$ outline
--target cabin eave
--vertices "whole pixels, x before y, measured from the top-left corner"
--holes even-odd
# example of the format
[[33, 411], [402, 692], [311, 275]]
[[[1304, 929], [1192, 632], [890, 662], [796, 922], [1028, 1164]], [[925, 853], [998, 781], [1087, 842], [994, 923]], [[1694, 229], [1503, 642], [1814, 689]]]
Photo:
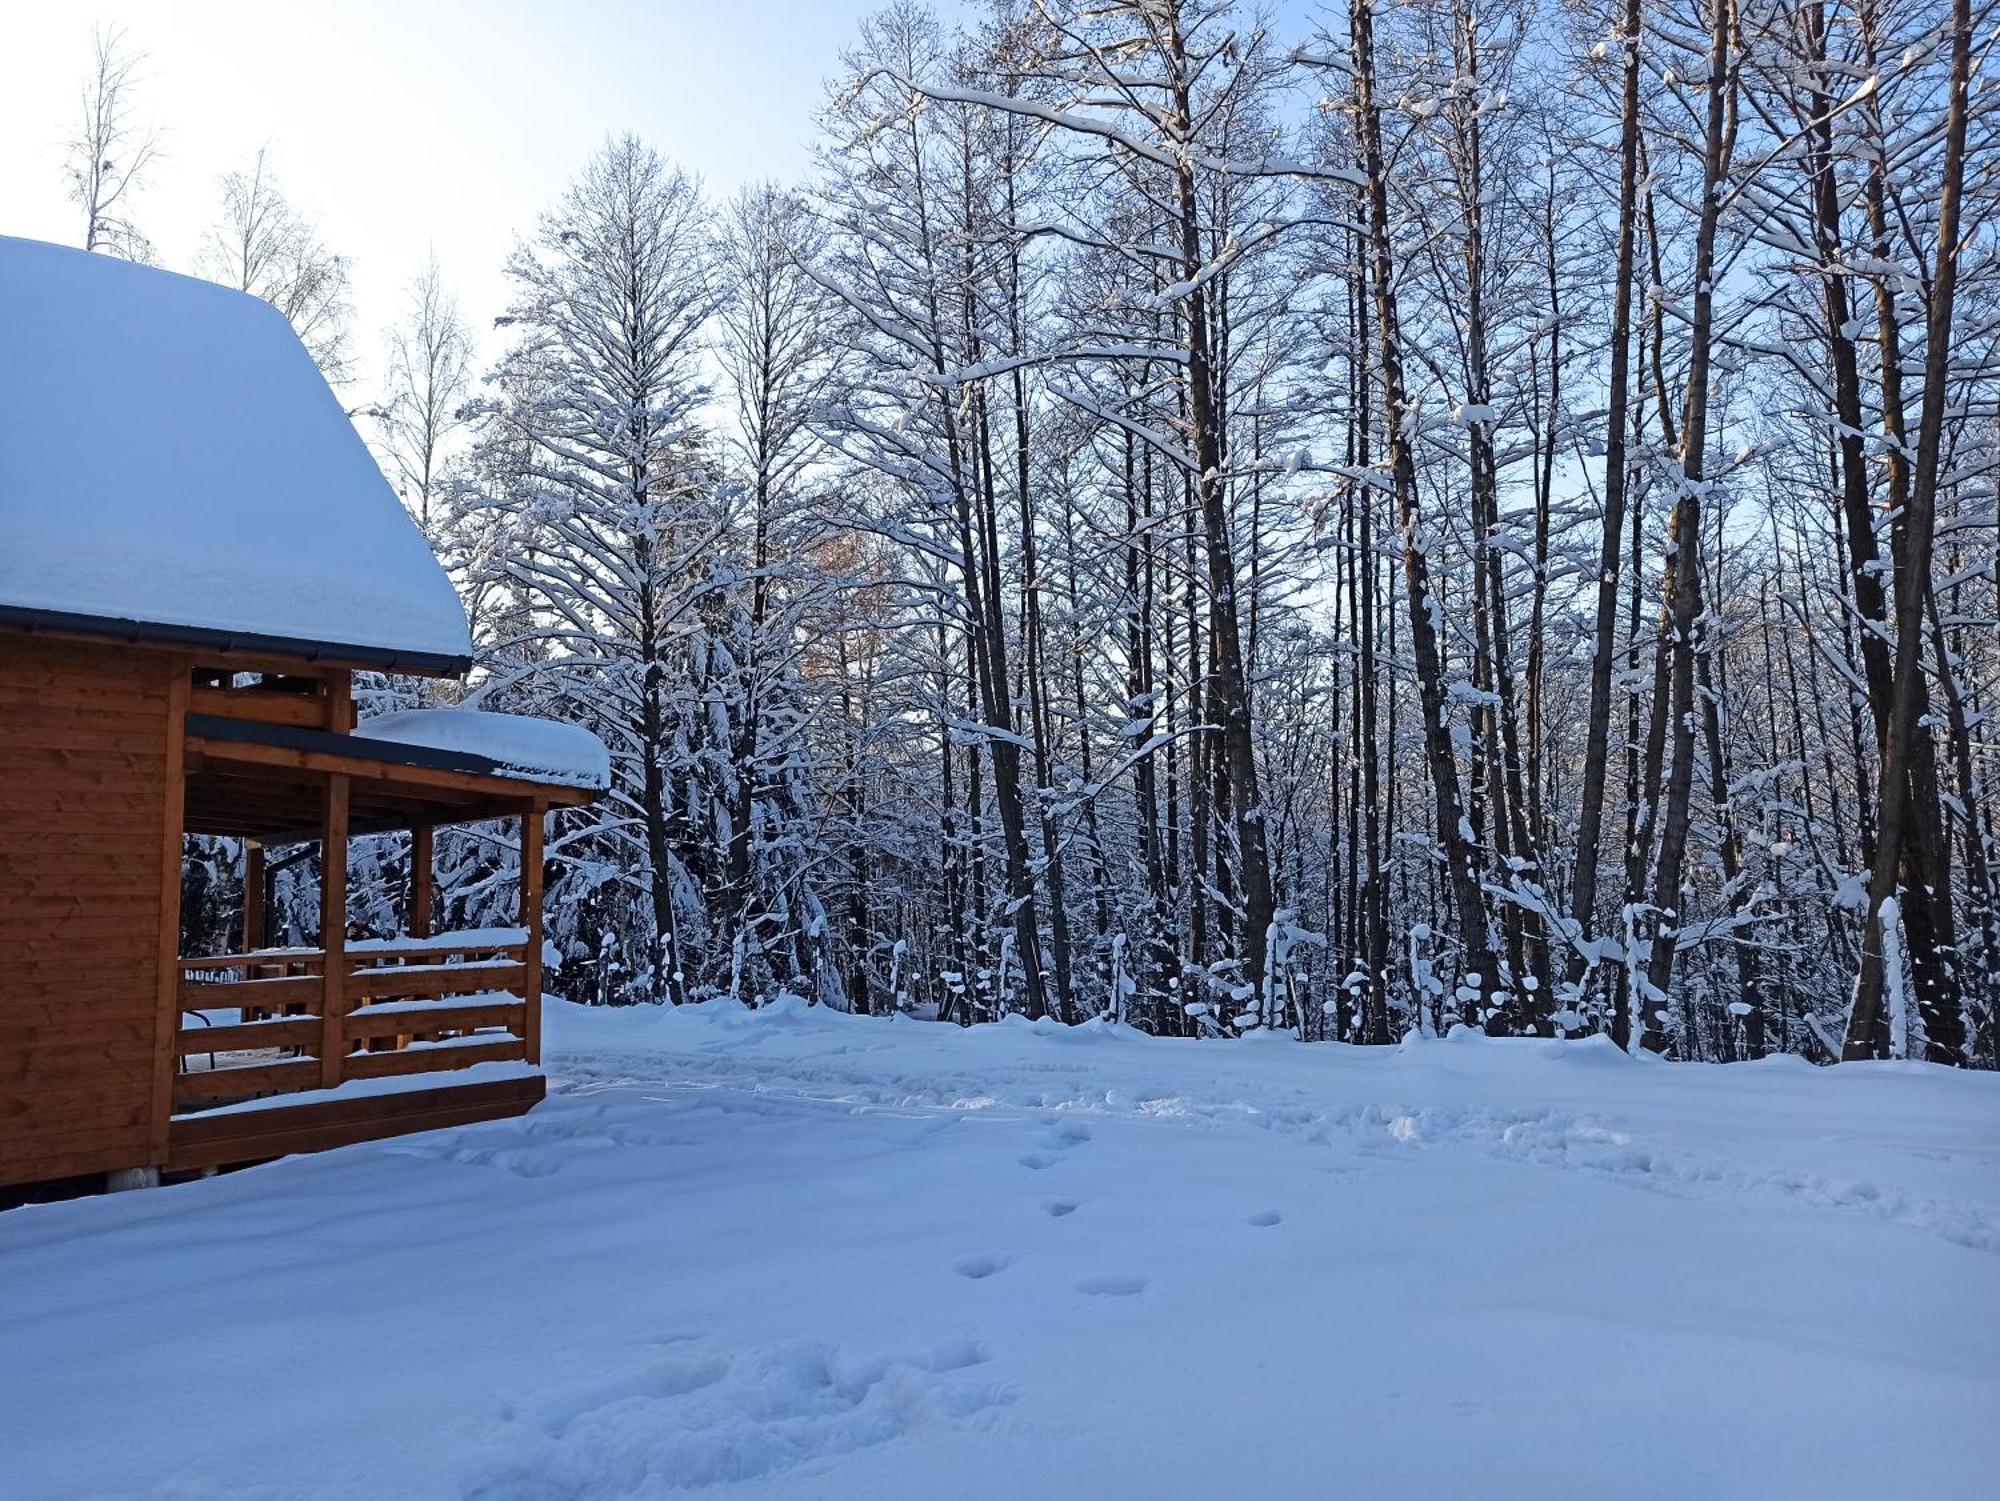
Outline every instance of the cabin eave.
[[463, 678], [473, 665], [470, 657], [192, 626], [0, 604], [0, 631], [75, 640], [111, 642], [241, 660], [289, 662], [316, 669], [376, 671], [435, 678]]

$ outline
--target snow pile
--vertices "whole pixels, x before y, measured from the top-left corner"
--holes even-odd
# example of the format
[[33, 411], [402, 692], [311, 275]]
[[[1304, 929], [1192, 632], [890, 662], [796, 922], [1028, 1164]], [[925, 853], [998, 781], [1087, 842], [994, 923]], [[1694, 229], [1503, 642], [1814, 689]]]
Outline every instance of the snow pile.
[[1107, 1025], [951, 1027], [717, 1002], [676, 1011], [549, 1009], [551, 1099], [525, 1118], [371, 1144], [188, 1185], [0, 1215], [0, 1395], [9, 1497], [539, 1498], [1158, 1497], [1970, 1497], [1987, 1495], [2000, 1441], [1988, 1417], [2000, 1403], [2000, 1079], [1910, 1065], [1683, 1067], [1631, 1060], [1600, 1044], [1424, 1040], [1392, 1049], [1159, 1043]]
[[0, 605], [151, 624], [300, 639], [321, 644], [450, 657], [470, 656], [469, 632], [456, 592], [283, 315], [256, 298], [196, 279], [38, 242], [0, 237], [0, 574]]
[[358, 737], [430, 749], [477, 755], [524, 779], [598, 790], [609, 787], [609, 755], [604, 745], [593, 733], [579, 726], [518, 715], [461, 709], [413, 709], [387, 713], [361, 722], [354, 733]]

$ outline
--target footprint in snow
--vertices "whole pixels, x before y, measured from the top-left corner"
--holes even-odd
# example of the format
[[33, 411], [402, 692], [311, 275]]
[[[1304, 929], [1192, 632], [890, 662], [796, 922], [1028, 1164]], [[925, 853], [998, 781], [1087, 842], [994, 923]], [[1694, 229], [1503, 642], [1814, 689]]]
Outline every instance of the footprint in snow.
[[639, 1369], [578, 1388], [544, 1405], [540, 1424], [552, 1438], [564, 1438], [575, 1423], [613, 1404], [651, 1405], [683, 1399], [723, 1380], [731, 1368], [728, 1359], [707, 1355], [656, 1360]]
[[993, 1359], [990, 1349], [963, 1336], [905, 1356], [875, 1356], [827, 1344], [790, 1341], [760, 1348], [656, 1360], [639, 1369], [500, 1410], [514, 1440], [478, 1457], [461, 1482], [465, 1501], [528, 1501], [635, 1493], [611, 1477], [629, 1477], [650, 1494], [666, 1476], [674, 1489], [748, 1485], [761, 1495], [776, 1478], [805, 1466], [898, 1439], [920, 1424], [973, 1421], [1013, 1400], [1012, 1391], [997, 1383], [968, 1380], [966, 1374]]
[[[482, 1146], [469, 1144], [410, 1147], [391, 1147], [386, 1149], [397, 1155], [427, 1158], [452, 1165], [494, 1168], [530, 1180], [554, 1175], [563, 1169], [566, 1159], [560, 1153], [534, 1146]], [[519, 1140], [522, 1133], [513, 1132], [499, 1138]]]
[[982, 1280], [1003, 1271], [1014, 1263], [1013, 1254], [999, 1252], [971, 1254], [957, 1258], [953, 1263], [953, 1269], [960, 1275], [973, 1280]]
[[1044, 1153], [1030, 1153], [1018, 1158], [1019, 1163], [1024, 1167], [1037, 1171], [1045, 1169], [1055, 1164], [1058, 1158]]
[[1044, 1211], [1050, 1218], [1062, 1218], [1074, 1213], [1079, 1206], [1075, 1201], [1063, 1200], [1052, 1200], [1043, 1205]]
[[1087, 1278], [1076, 1283], [1077, 1291], [1091, 1296], [1131, 1296], [1142, 1292], [1148, 1284], [1148, 1278], [1126, 1275], [1107, 1275]]
[[1264, 1228], [1272, 1227], [1281, 1223], [1283, 1216], [1278, 1210], [1271, 1209], [1254, 1213], [1247, 1218], [1246, 1222], [1249, 1226]]
[[970, 1368], [990, 1361], [992, 1356], [988, 1348], [974, 1339], [959, 1338], [939, 1344], [922, 1363], [923, 1368], [935, 1374], [942, 1374]]

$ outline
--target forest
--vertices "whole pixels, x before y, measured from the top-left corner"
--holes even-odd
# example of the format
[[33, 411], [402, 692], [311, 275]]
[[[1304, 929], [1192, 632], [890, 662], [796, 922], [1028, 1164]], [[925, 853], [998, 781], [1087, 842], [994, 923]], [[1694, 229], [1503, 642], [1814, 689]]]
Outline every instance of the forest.
[[[611, 794], [553, 820], [545, 851], [552, 992], [592, 1005], [779, 997], [950, 1021], [1109, 1017], [1156, 1035], [1390, 1042], [1411, 1032], [1585, 1037], [1689, 1060], [1906, 1058], [1993, 1069], [2000, 981], [2000, 816], [1992, 802], [2000, 680], [2000, 278], [1991, 5], [1949, 0], [1343, 0], [1281, 21], [1225, 0], [998, 0], [966, 18], [895, 0], [829, 59], [809, 179], [712, 196], [662, 142], [615, 134], [495, 257], [513, 292], [495, 328], [471, 328], [438, 264], [418, 276], [394, 328], [356, 328], [337, 233], [287, 194], [275, 149], [225, 176], [195, 272], [267, 298], [291, 318], [462, 591], [480, 656], [467, 684], [370, 678], [367, 710], [449, 702], [583, 723], [613, 751]], [[68, 157], [79, 244], [146, 260], [143, 37], [101, 34]], [[440, 839], [443, 915], [468, 928], [511, 913], [519, 850], [498, 825]], [[210, 839], [188, 867], [184, 954], [227, 949], [241, 850]], [[350, 911], [358, 931], [398, 932], [408, 846], [384, 835], [357, 850]], [[310, 936], [319, 885], [311, 852], [280, 864], [279, 905]]]

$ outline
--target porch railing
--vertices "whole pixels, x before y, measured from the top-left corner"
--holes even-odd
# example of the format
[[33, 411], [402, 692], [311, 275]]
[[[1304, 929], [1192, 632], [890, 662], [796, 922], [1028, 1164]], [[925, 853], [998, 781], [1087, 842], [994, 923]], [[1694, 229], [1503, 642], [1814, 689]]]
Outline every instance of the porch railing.
[[341, 965], [339, 986], [327, 985], [328, 954], [322, 949], [273, 949], [180, 960], [178, 1052], [172, 1108], [181, 1113], [347, 1083], [452, 1070], [478, 1063], [528, 1061], [540, 996], [532, 996], [525, 928], [444, 933], [433, 937], [351, 941], [333, 960]]

